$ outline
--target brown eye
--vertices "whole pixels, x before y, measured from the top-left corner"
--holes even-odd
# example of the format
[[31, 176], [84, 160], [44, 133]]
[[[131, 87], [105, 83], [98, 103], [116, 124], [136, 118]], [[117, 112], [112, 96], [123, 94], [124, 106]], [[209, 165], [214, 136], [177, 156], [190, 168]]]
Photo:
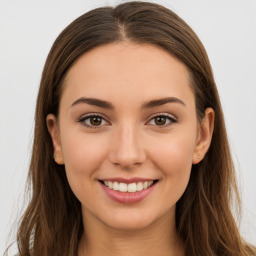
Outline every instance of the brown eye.
[[158, 115], [152, 118], [149, 122], [150, 125], [159, 126], [167, 126], [173, 123], [175, 123], [178, 121], [175, 118], [168, 114], [164, 114], [162, 115]]
[[163, 116], [159, 116], [155, 117], [155, 124], [159, 126], [164, 125], [165, 125], [167, 120], [166, 121], [167, 118]]
[[90, 117], [89, 121], [91, 125], [96, 126], [97, 126], [101, 125], [102, 121], [102, 118], [98, 116], [92, 116], [94, 117]]
[[98, 115], [91, 115], [83, 117], [79, 120], [78, 120], [81, 124], [87, 127], [92, 128], [100, 128], [100, 127], [105, 125], [108, 124], [106, 120], [102, 117]]

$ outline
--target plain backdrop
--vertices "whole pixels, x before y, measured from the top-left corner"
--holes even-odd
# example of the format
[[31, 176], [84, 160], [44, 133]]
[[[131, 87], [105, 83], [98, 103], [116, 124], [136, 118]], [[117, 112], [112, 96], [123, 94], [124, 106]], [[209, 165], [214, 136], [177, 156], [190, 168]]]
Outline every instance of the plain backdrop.
[[[15, 227], [16, 220], [22, 209], [24, 194], [24, 186], [27, 174], [30, 156], [33, 134], [33, 120], [36, 98], [41, 74], [46, 57], [57, 35], [74, 19], [89, 10], [102, 5], [115, 5], [124, 1], [115, 1], [99, 0], [95, 1], [83, 0], [48, 0], [40, 1], [0, 0], [0, 159], [1, 163], [0, 174], [0, 255], [2, 255], [7, 242], [12, 241], [13, 235], [7, 240], [11, 227]], [[202, 41], [208, 53], [213, 69], [224, 111], [232, 152], [237, 170], [239, 187], [242, 195], [243, 211], [241, 226], [241, 231], [247, 240], [256, 244], [256, 0], [207, 0], [176, 0], [162, 1], [153, 1], [162, 4], [178, 13], [195, 31]]]

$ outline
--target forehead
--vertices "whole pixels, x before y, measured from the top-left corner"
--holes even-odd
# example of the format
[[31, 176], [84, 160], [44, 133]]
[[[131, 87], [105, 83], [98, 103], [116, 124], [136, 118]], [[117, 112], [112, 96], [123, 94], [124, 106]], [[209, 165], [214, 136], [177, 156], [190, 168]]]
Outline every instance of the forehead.
[[155, 97], [174, 96], [187, 100], [193, 96], [190, 83], [189, 73], [185, 65], [166, 51], [152, 44], [139, 44], [128, 42], [118, 42], [97, 47], [82, 55], [72, 66], [67, 75], [64, 83], [63, 98], [68, 98], [73, 100], [77, 97], [82, 96], [87, 97], [108, 98], [120, 100], [137, 98], [139, 100]]

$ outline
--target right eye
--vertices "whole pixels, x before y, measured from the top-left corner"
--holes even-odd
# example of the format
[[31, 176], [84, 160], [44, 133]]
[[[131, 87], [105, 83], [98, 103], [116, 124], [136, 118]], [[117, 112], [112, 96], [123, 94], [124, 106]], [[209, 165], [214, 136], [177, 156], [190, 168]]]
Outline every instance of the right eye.
[[94, 114], [90, 115], [84, 116], [78, 121], [83, 125], [84, 125], [89, 128], [100, 128], [100, 127], [105, 125], [109, 123], [102, 117], [102, 116]]

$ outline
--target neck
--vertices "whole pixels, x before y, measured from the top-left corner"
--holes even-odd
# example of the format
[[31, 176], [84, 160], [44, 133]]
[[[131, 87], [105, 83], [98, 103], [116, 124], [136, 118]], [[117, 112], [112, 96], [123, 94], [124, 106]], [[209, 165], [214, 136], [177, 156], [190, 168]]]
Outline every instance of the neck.
[[85, 231], [80, 241], [78, 256], [111, 256], [115, 255], [124, 256], [132, 255], [135, 256], [142, 255], [153, 256], [157, 255], [166, 256], [184, 256], [182, 243], [177, 234], [175, 226], [175, 216], [167, 215], [149, 226], [145, 228], [137, 230], [118, 230], [110, 227], [99, 221], [91, 221], [88, 218], [84, 219], [84, 223]]

